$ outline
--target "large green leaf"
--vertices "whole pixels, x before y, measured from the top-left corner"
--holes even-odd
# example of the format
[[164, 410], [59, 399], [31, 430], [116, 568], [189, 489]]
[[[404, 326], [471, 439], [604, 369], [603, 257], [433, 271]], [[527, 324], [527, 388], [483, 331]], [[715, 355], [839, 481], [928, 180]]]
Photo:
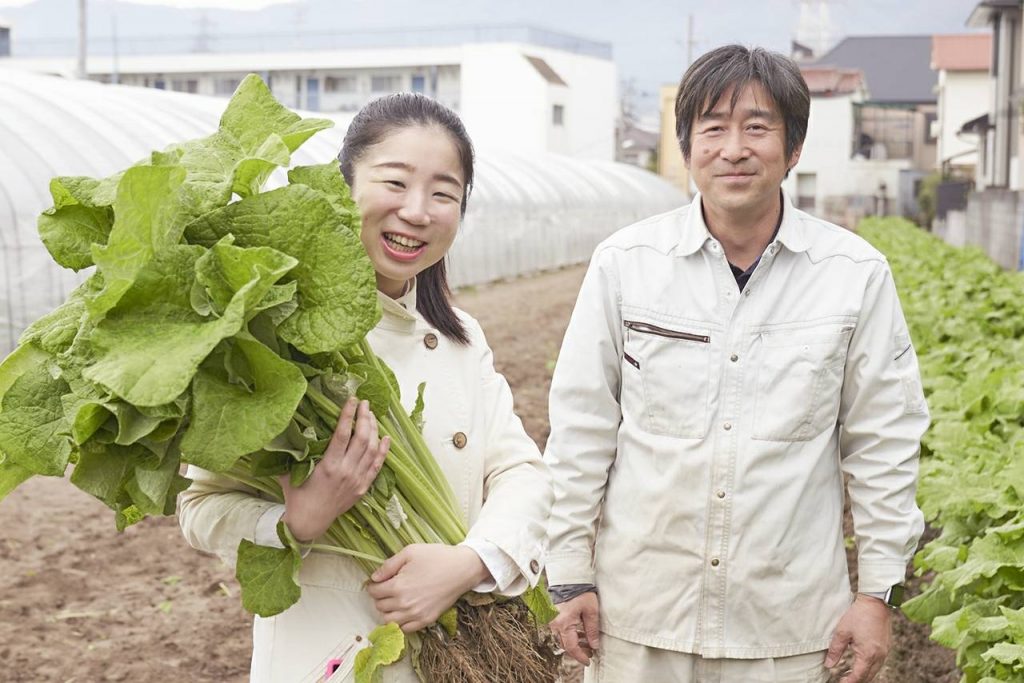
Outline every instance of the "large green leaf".
[[392, 664], [400, 659], [405, 647], [405, 636], [398, 625], [394, 622], [376, 627], [369, 635], [370, 646], [357, 652], [354, 669], [356, 683], [381, 683], [383, 679], [383, 667]]
[[361, 340], [380, 318], [375, 272], [357, 236], [345, 227], [345, 221], [323, 194], [303, 185], [292, 185], [244, 199], [221, 209], [209, 213], [188, 226], [186, 236], [189, 242], [210, 247], [229, 234], [234, 236], [235, 244], [241, 247], [269, 247], [297, 259], [298, 263], [288, 274], [296, 283], [298, 308], [279, 325], [278, 332], [280, 337], [308, 355], [343, 349]]
[[278, 525], [278, 534], [285, 547], [279, 548], [257, 545], [244, 539], [240, 543], [237, 556], [236, 577], [241, 587], [243, 606], [250, 612], [265, 617], [279, 614], [298, 601], [302, 591], [298, 582], [298, 572], [301, 565], [301, 555], [297, 545], [282, 521]]
[[271, 135], [279, 136], [290, 153], [315, 133], [333, 126], [333, 122], [326, 119], [303, 119], [276, 101], [266, 84], [256, 74], [249, 74], [239, 85], [220, 120], [220, 129], [234, 136], [244, 149], [254, 151], [260, 148]]
[[104, 289], [89, 301], [89, 311], [97, 320], [116, 305], [122, 296], [133, 284], [137, 275], [155, 255], [180, 241], [186, 215], [180, 189], [186, 177], [185, 169], [179, 166], [137, 166], [129, 169], [120, 180], [114, 205], [115, 220], [107, 244], [93, 247], [94, 260], [104, 279]]
[[[27, 368], [16, 368], [25, 362], [32, 352], [25, 352], [25, 356], [8, 358], [0, 369], [0, 390], [4, 391], [0, 405], [0, 451], [16, 464], [37, 474], [55, 476], [63, 475], [71, 453], [69, 429], [64, 417], [61, 397], [70, 390], [66, 381], [54, 375], [49, 361], [35, 357], [39, 361]], [[5, 388], [6, 378], [17, 375], [13, 382]]]
[[299, 369], [254, 339], [244, 336], [239, 336], [229, 341], [246, 359], [249, 370], [248, 385], [231, 381], [224, 370], [205, 366], [197, 375], [194, 383], [191, 420], [182, 440], [182, 451], [186, 461], [212, 471], [222, 471], [230, 468], [240, 456], [261, 449], [288, 427], [296, 408], [306, 389], [306, 380]]
[[204, 318], [193, 310], [190, 297], [196, 262], [205, 250], [199, 246], [178, 245], [163, 250], [142, 270], [116, 307], [96, 329], [90, 338], [98, 356], [96, 362], [83, 372], [85, 378], [104, 387], [117, 396], [137, 406], [156, 406], [170, 403], [187, 389], [200, 364], [221, 340], [236, 334], [244, 323], [246, 290], [237, 293], [220, 318]]
[[321, 165], [301, 166], [289, 170], [288, 175], [289, 182], [293, 184], [303, 184], [323, 193], [339, 213], [345, 219], [345, 223], [354, 233], [359, 234], [361, 229], [361, 220], [360, 213], [351, 195], [351, 190], [345, 181], [337, 161], [332, 161]]
[[113, 223], [113, 213], [109, 207], [114, 201], [116, 189], [121, 173], [103, 180], [84, 177], [56, 177], [50, 181], [50, 192], [55, 204], [39, 216], [38, 227], [43, 242], [57, 263], [65, 267], [77, 270], [93, 265], [92, 245], [105, 245]]

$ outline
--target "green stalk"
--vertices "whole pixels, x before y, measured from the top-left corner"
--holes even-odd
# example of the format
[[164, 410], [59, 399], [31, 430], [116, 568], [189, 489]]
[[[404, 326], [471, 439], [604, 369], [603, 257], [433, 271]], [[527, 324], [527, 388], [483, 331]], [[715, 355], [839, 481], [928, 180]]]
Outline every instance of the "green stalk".
[[374, 563], [379, 566], [385, 562], [385, 559], [365, 553], [333, 545], [319, 544], [314, 543], [307, 546], [309, 549], [346, 556]]

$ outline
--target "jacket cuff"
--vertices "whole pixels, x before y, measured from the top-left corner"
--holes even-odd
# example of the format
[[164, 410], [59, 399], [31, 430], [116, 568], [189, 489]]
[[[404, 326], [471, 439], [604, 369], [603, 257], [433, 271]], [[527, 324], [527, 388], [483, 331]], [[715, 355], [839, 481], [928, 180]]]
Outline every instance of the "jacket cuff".
[[476, 550], [478, 544], [490, 544], [497, 549], [508, 558], [520, 580], [513, 580], [505, 590], [499, 584], [497, 592], [502, 595], [514, 596], [537, 584], [544, 566], [544, 544], [526, 533], [509, 529], [504, 533], [495, 529], [482, 530], [473, 526], [463, 544]]
[[524, 591], [526, 586], [518, 586], [514, 584], [524, 584], [525, 582], [518, 567], [510, 557], [493, 543], [480, 539], [467, 539], [458, 545], [468, 547], [476, 553], [491, 576], [473, 588], [472, 592], [487, 593], [495, 591], [507, 592], [510, 588], [519, 587]]
[[595, 573], [590, 553], [574, 552], [564, 552], [549, 555], [546, 568], [546, 572], [549, 585], [586, 584], [595, 584]]
[[883, 593], [894, 585], [904, 583], [907, 564], [901, 561], [858, 561], [858, 593]]
[[280, 521], [286, 509], [284, 504], [273, 504], [263, 511], [257, 521], [253, 540], [255, 544], [268, 547], [280, 548], [284, 547], [277, 533], [277, 525]]

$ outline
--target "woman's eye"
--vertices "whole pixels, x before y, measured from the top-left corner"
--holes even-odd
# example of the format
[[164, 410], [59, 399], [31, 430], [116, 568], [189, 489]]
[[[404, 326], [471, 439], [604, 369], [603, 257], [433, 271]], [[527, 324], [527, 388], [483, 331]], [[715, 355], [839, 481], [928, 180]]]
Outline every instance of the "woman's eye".
[[458, 199], [452, 195], [445, 193], [441, 192], [437, 192], [434, 196], [442, 199], [454, 202], [458, 202]]
[[389, 185], [398, 188], [404, 189], [405, 185], [402, 181], [396, 180], [385, 180], [384, 182]]

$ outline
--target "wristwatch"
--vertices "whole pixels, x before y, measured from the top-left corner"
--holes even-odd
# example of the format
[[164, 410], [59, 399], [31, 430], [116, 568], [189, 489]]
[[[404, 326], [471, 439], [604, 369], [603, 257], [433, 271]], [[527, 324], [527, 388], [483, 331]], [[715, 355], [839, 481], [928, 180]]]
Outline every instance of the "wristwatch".
[[885, 592], [883, 600], [887, 606], [893, 609], [897, 609], [904, 603], [905, 587], [903, 584], [894, 584], [888, 588]]

